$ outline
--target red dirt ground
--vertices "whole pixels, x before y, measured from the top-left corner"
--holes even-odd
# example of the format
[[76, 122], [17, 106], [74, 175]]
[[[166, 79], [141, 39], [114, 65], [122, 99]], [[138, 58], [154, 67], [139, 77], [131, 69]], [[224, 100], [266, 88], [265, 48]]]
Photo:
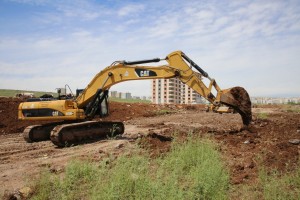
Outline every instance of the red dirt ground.
[[[0, 195], [6, 191], [11, 191], [26, 185], [26, 180], [35, 176], [45, 167], [52, 171], [62, 171], [67, 162], [74, 157], [86, 157], [98, 160], [109, 152], [116, 156], [122, 153], [130, 152], [136, 143], [150, 150], [152, 156], [161, 155], [169, 150], [173, 137], [185, 138], [188, 133], [201, 137], [210, 137], [218, 142], [219, 148], [230, 171], [231, 183], [237, 185], [252, 184], [257, 181], [259, 167], [263, 166], [269, 169], [277, 169], [281, 171], [290, 171], [299, 165], [300, 145], [290, 144], [289, 139], [300, 139], [300, 113], [288, 111], [282, 107], [278, 106], [253, 107], [253, 120], [248, 130], [243, 130], [241, 117], [237, 114], [228, 114], [206, 113], [202, 106], [193, 106], [171, 105], [165, 106], [135, 103], [133, 104], [112, 102], [110, 116], [102, 120], [125, 121], [125, 131], [123, 138], [115, 140], [104, 140], [68, 148], [57, 148], [49, 141], [34, 143], [26, 143], [23, 139], [21, 133], [26, 126], [38, 123], [33, 121], [17, 121], [17, 107], [21, 100], [14, 98], [0, 98], [0, 182], [1, 188]], [[258, 113], [267, 113], [266, 119], [257, 118]], [[158, 112], [164, 110], [169, 112]]]

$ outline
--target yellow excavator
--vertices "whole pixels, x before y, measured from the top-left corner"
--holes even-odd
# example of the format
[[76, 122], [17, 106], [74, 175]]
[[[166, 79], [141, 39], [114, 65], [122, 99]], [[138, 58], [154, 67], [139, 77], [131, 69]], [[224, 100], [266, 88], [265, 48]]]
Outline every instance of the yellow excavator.
[[[176, 51], [171, 53], [164, 59], [157, 58], [153, 59], [134, 61], [116, 61], [97, 74], [88, 85], [76, 98], [70, 99], [51, 99], [47, 98], [31, 99], [20, 104], [18, 110], [18, 118], [21, 120], [59, 120], [59, 122], [40, 125], [33, 125], [26, 128], [23, 133], [24, 139], [28, 142], [33, 142], [51, 139], [54, 144], [60, 147], [68, 146], [69, 145], [79, 143], [88, 139], [102, 137], [108, 134], [123, 134], [125, 125], [121, 122], [114, 122], [92, 121], [95, 116], [105, 117], [109, 114], [108, 107], [108, 92], [111, 86], [121, 82], [133, 80], [156, 79], [168, 79], [176, 77], [206, 99], [212, 104], [211, 109], [220, 113], [224, 112], [224, 105], [229, 109], [233, 109], [241, 115], [243, 123], [246, 127], [251, 121], [252, 116], [251, 109], [251, 102], [247, 91], [241, 87], [235, 87], [225, 90], [221, 90], [216, 81], [209, 76], [206, 72], [181, 51]], [[159, 62], [165, 60], [168, 64], [157, 66], [143, 66], [140, 64]], [[204, 84], [203, 79], [208, 79], [209, 84]]]

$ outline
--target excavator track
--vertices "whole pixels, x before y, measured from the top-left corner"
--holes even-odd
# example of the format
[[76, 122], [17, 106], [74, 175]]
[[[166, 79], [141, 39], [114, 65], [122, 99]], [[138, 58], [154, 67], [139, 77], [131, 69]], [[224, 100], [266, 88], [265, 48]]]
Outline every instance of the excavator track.
[[51, 140], [56, 146], [61, 147], [72, 146], [70, 145], [81, 143], [85, 141], [92, 140], [94, 140], [98, 138], [102, 138], [106, 136], [111, 137], [113, 137], [120, 134], [123, 134], [125, 129], [123, 123], [121, 122], [104, 122], [90, 121], [86, 121], [84, 122], [76, 123], [59, 125], [55, 127], [54, 128], [51, 132], [50, 137]]
[[41, 125], [32, 125], [25, 128], [23, 132], [23, 137], [25, 140], [25, 141], [29, 143], [43, 141], [50, 140], [50, 134], [53, 128], [58, 125], [62, 124], [62, 122], [58, 122], [56, 123], [52, 123]]

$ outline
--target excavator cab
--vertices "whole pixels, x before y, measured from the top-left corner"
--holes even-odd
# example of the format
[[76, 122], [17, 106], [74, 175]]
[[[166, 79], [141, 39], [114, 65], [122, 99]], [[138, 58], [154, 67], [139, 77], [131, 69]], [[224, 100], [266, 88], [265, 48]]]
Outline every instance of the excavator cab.
[[100, 117], [104, 117], [109, 115], [109, 108], [108, 99], [108, 95], [106, 95], [100, 105], [99, 110], [99, 115]]
[[99, 89], [93, 99], [86, 107], [84, 110], [85, 110], [85, 114], [87, 117], [88, 118], [93, 119], [95, 115], [99, 115], [100, 117], [104, 117], [109, 115], [108, 96], [108, 90], [103, 91], [100, 89]]

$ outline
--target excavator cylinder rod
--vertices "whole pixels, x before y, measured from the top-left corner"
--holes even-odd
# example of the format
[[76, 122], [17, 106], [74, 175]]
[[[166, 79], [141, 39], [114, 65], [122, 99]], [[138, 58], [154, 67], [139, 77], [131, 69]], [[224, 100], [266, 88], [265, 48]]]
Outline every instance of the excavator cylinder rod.
[[90, 121], [86, 121], [84, 122], [76, 123], [60, 125], [55, 127], [51, 132], [50, 137], [51, 141], [57, 146], [60, 147], [64, 147], [69, 146], [74, 144], [78, 144], [86, 141], [93, 140], [105, 137], [113, 137], [120, 134], [123, 134], [125, 129], [123, 123], [121, 122], [106, 122]]
[[142, 60], [134, 61], [124, 61], [122, 62], [126, 65], [130, 65], [143, 64], [147, 63], [158, 62], [162, 60], [159, 58], [155, 58], [153, 59]]
[[187, 56], [183, 53], [181, 54], [185, 61], [186, 61], [199, 71], [203, 76], [207, 78], [209, 77], [207, 72], [206, 72], [199, 66], [194, 62]]

